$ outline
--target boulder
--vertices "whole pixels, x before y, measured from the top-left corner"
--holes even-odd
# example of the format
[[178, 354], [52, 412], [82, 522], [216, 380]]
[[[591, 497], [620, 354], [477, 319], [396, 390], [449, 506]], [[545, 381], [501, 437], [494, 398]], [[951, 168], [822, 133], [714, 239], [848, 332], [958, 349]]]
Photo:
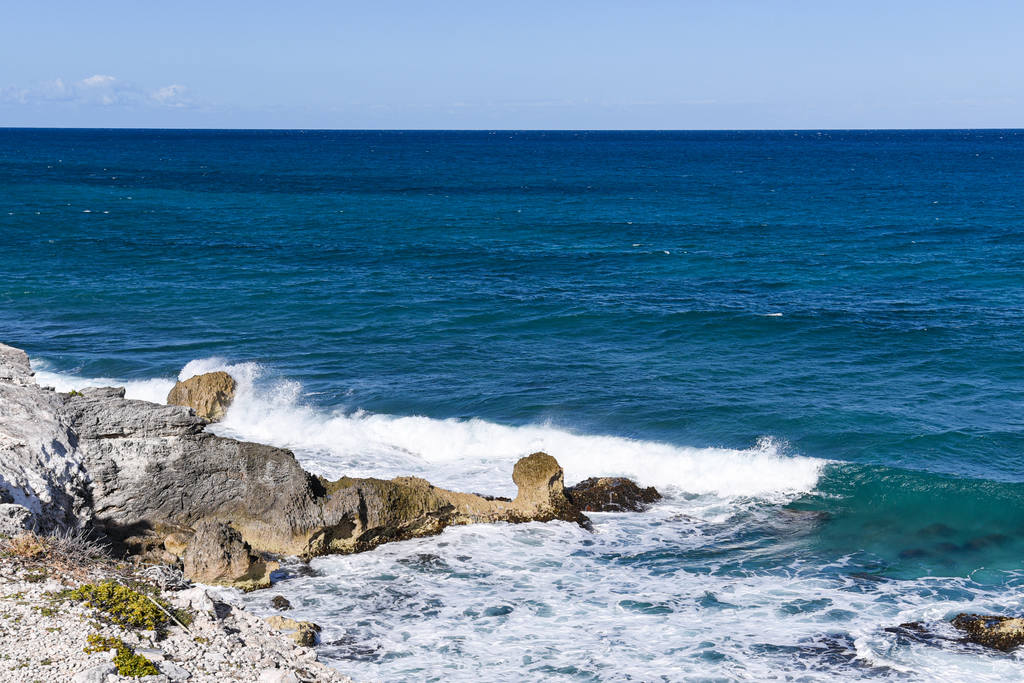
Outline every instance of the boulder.
[[301, 621], [278, 615], [273, 615], [264, 620], [275, 630], [283, 632], [292, 640], [302, 646], [311, 647], [316, 645], [319, 641], [319, 634], [322, 628], [313, 622]]
[[198, 524], [184, 554], [183, 561], [185, 578], [202, 583], [229, 585], [246, 590], [270, 586], [270, 572], [278, 568], [277, 562], [267, 562], [253, 552], [251, 547], [243, 541], [242, 536], [227, 524], [206, 520]]
[[199, 416], [212, 422], [222, 420], [235, 395], [236, 382], [227, 372], [217, 371], [194, 376], [184, 381], [177, 382], [167, 397], [167, 404], [191, 407]]
[[272, 597], [271, 603], [272, 607], [278, 610], [282, 611], [291, 609], [291, 603], [284, 596], [279, 595]]
[[1005, 651], [1009, 651], [1024, 643], [1024, 618], [1017, 618], [1002, 616], [994, 616], [960, 613], [952, 621], [952, 625], [966, 634], [965, 640], [988, 647]]
[[322, 479], [304, 471], [290, 450], [205, 433], [206, 420], [187, 407], [125, 399], [121, 388], [98, 388], [60, 394], [35, 386], [25, 354], [0, 344], [0, 504], [19, 505], [33, 514], [31, 522], [42, 534], [52, 528], [89, 526], [106, 534], [116, 549], [167, 563], [183, 558], [187, 576], [203, 582], [266, 586], [271, 567], [259, 554], [309, 556], [365, 551], [386, 542], [436, 534], [448, 526], [474, 523], [564, 520], [587, 526], [589, 522], [565, 493], [562, 468], [552, 456], [535, 452], [516, 463], [511, 474], [519, 492], [513, 501], [441, 489], [417, 477]]
[[589, 478], [566, 490], [566, 495], [575, 507], [587, 512], [639, 512], [644, 510], [651, 504], [661, 499], [659, 492], [653, 487], [642, 488], [629, 478]]

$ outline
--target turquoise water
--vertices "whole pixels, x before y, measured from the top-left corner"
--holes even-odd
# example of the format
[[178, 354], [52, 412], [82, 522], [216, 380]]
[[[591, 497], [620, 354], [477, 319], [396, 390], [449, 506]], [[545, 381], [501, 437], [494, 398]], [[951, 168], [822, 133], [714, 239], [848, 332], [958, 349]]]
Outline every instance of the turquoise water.
[[958, 610], [1024, 612], [1024, 416], [1024, 191], [1024, 131], [648, 133], [546, 132], [300, 132], [0, 130], [0, 340], [27, 349], [47, 383], [68, 387], [115, 380], [137, 396], [159, 399], [179, 374], [226, 366], [244, 379], [244, 394], [217, 432], [291, 446], [306, 466], [323, 474], [421, 475], [445, 486], [507, 494], [513, 460], [541, 447], [558, 457], [570, 482], [596, 474], [628, 474], [665, 491], [669, 499], [646, 515], [598, 515], [596, 535], [559, 525], [462, 529], [352, 557], [317, 560], [317, 576], [283, 580], [279, 590], [326, 627], [322, 655], [364, 678], [675, 680], [697, 677], [1019, 677], [1016, 657], [973, 652], [954, 644], [906, 643], [883, 627], [910, 620], [939, 621]]

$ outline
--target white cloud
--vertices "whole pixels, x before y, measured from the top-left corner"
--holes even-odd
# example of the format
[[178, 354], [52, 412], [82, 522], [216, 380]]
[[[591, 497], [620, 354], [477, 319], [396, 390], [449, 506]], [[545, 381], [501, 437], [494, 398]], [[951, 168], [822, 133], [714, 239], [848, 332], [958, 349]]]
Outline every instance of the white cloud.
[[162, 87], [150, 93], [149, 97], [151, 101], [162, 106], [177, 107], [182, 107], [186, 106], [190, 103], [187, 96], [187, 88], [179, 84], [174, 84]]
[[81, 84], [86, 87], [100, 87], [112, 85], [117, 79], [114, 76], [97, 74], [86, 78], [81, 81]]
[[76, 81], [66, 81], [60, 77], [28, 88], [11, 87], [0, 89], [0, 103], [21, 104], [69, 103], [98, 106], [120, 106], [185, 107], [192, 103], [186, 96], [187, 88], [179, 84], [173, 84], [154, 89], [147, 89], [135, 84], [123, 81], [112, 75], [94, 74]]

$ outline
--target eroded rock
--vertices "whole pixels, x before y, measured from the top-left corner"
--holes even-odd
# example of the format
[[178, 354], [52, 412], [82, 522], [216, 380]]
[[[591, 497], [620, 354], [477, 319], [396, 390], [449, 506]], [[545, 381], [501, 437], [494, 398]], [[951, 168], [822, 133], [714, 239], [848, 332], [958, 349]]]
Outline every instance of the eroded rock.
[[952, 620], [952, 625], [966, 634], [967, 641], [1004, 651], [1010, 651], [1024, 643], [1024, 618], [1019, 618], [961, 613]]
[[385, 542], [435, 534], [447, 526], [476, 523], [566, 520], [587, 526], [588, 520], [566, 494], [561, 467], [552, 456], [537, 452], [518, 461], [511, 472], [519, 491], [513, 501], [441, 489], [420, 478], [344, 478], [331, 482], [307, 473], [289, 450], [217, 436], [205, 432], [206, 420], [187, 407], [124, 399], [124, 389], [100, 388], [60, 395], [34, 385], [25, 354], [0, 346], [0, 488], [5, 502], [23, 505], [35, 518], [43, 514], [54, 526], [66, 521], [97, 528], [127, 551], [165, 562], [183, 558], [188, 576], [204, 583], [266, 582], [269, 565], [261, 564], [260, 554], [310, 556], [368, 550]]
[[199, 416], [212, 422], [222, 420], [235, 395], [236, 382], [227, 372], [216, 371], [194, 376], [186, 380], [177, 382], [167, 397], [167, 404], [191, 407]]
[[628, 511], [637, 512], [642, 511], [662, 497], [654, 487], [642, 488], [629, 478], [607, 477], [605, 478], [589, 478], [567, 489], [566, 494], [569, 499], [578, 509], [588, 512], [621, 512]]
[[321, 627], [314, 623], [306, 621], [301, 621], [278, 615], [273, 615], [265, 619], [268, 625], [277, 630], [283, 632], [292, 640], [301, 646], [312, 647], [318, 643]]
[[199, 523], [184, 553], [183, 561], [185, 578], [203, 583], [230, 585], [246, 590], [270, 586], [270, 573], [279, 567], [276, 562], [267, 562], [254, 552], [239, 533], [226, 524], [210, 520], [206, 520]]

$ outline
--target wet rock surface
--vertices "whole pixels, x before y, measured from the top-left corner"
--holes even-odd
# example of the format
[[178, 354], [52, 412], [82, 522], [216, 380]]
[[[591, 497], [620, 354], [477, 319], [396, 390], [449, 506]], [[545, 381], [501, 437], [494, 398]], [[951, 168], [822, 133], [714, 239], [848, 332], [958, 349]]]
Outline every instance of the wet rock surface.
[[966, 634], [965, 640], [984, 646], [1004, 651], [1011, 651], [1024, 643], [1024, 618], [1018, 618], [1003, 616], [984, 615], [960, 613], [951, 622], [954, 627]]
[[653, 487], [642, 488], [631, 479], [615, 477], [616, 478], [589, 478], [567, 489], [566, 494], [573, 505], [584, 512], [640, 512], [662, 498], [658, 491]]

